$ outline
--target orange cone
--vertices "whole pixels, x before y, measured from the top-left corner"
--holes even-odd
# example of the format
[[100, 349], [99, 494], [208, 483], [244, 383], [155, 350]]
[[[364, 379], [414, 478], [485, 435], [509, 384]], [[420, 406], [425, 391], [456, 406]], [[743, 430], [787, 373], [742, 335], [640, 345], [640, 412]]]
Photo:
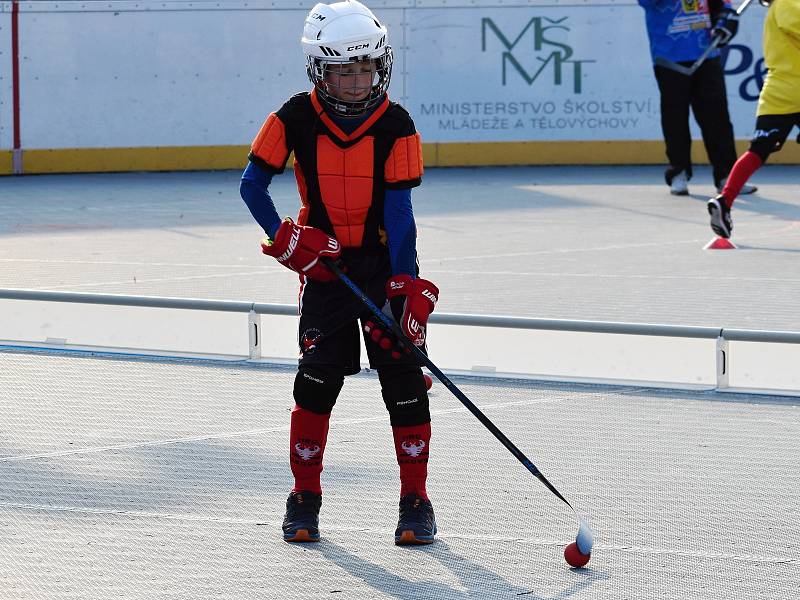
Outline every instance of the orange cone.
[[728, 239], [720, 237], [716, 237], [706, 244], [703, 249], [710, 250], [708, 249], [719, 250], [732, 249], [736, 249], [737, 247], [733, 242]]

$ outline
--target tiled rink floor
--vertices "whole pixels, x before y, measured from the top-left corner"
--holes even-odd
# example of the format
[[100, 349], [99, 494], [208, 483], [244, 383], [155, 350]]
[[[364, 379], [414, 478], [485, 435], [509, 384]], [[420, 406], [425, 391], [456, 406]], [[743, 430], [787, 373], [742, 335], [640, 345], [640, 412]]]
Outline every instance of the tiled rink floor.
[[293, 369], [258, 365], [2, 351], [0, 357], [0, 592], [2, 600], [92, 598], [349, 598], [442, 599], [487, 598], [563, 599], [606, 598], [791, 599], [800, 587], [800, 422], [797, 399], [471, 378], [453, 380], [591, 521], [597, 543], [588, 569], [570, 570], [561, 553], [578, 530], [571, 512], [522, 467], [440, 383], [431, 392], [433, 422], [429, 487], [441, 533], [430, 547], [402, 548], [393, 545], [398, 487], [390, 430], [374, 372], [348, 378], [333, 415], [323, 478], [322, 543], [291, 546], [280, 539], [280, 522], [291, 481], [287, 458]]

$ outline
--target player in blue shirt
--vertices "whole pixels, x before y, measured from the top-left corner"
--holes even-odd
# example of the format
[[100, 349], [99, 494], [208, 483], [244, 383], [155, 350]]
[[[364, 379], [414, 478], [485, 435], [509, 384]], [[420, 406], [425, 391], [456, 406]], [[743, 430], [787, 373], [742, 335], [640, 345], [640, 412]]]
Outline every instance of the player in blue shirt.
[[[644, 8], [652, 58], [661, 101], [661, 123], [669, 165], [665, 172], [665, 179], [673, 195], [688, 195], [688, 182], [693, 174], [689, 120], [690, 108], [699, 126], [712, 169], [715, 187], [721, 191], [727, 176], [737, 157], [732, 126], [728, 109], [724, 75], [718, 51], [714, 51], [692, 75], [685, 75], [663, 65], [670, 62], [689, 68], [709, 46], [714, 36], [720, 36], [719, 47], [728, 44], [738, 30], [738, 15], [728, 0], [638, 0], [640, 5]], [[742, 193], [752, 193], [757, 189], [749, 185]]]

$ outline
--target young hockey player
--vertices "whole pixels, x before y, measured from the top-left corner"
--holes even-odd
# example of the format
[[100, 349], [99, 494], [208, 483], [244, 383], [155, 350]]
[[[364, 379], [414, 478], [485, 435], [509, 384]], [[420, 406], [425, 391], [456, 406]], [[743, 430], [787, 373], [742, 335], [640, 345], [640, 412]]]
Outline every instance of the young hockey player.
[[[287, 501], [282, 533], [286, 541], [303, 542], [319, 540], [318, 516], [322, 499], [321, 474], [331, 411], [343, 386], [344, 377], [360, 371], [358, 320], [362, 323], [369, 364], [377, 370], [384, 402], [388, 410], [400, 472], [400, 513], [394, 541], [398, 544], [425, 544], [433, 542], [436, 529], [433, 509], [426, 491], [427, 465], [431, 433], [429, 403], [425, 381], [419, 364], [388, 333], [375, 326], [359, 300], [322, 264], [321, 257], [339, 260], [357, 285], [399, 323], [407, 338], [424, 350], [427, 321], [440, 293], [434, 284], [418, 277], [415, 222], [411, 202], [411, 188], [420, 185], [423, 169], [420, 137], [408, 112], [387, 97], [394, 53], [387, 42], [387, 29], [368, 8], [355, 0], [315, 5], [307, 16], [301, 41], [313, 90], [293, 96], [277, 111], [269, 115], [253, 142], [241, 184], [241, 196], [269, 237], [262, 242], [262, 251], [300, 274], [299, 366], [294, 385], [294, 405], [290, 427], [290, 464], [295, 483]], [[272, 177], [282, 172], [291, 151], [301, 204], [296, 224], [290, 218], [281, 222], [267, 190]]]
[[800, 127], [800, 0], [760, 0], [761, 4], [769, 7], [764, 25], [763, 48], [765, 63], [769, 70], [759, 97], [755, 134], [751, 140], [749, 150], [737, 160], [721, 193], [707, 202], [711, 228], [720, 237], [729, 238], [732, 231], [731, 207], [736, 197], [741, 193], [746, 181], [767, 159], [771, 153], [780, 150], [794, 126]]
[[[685, 67], [691, 66], [706, 50], [715, 35], [720, 37], [720, 46], [726, 46], [738, 31], [738, 16], [728, 0], [637, 0], [645, 10], [647, 27], [656, 78], [660, 94], [661, 123], [669, 165], [665, 172], [665, 179], [672, 195], [688, 195], [688, 183], [693, 173], [691, 155], [690, 108], [700, 128], [704, 144], [712, 167], [715, 187], [720, 191], [728, 174], [736, 159], [734, 134], [729, 115], [724, 75], [718, 52], [713, 52], [692, 75], [685, 75], [669, 68], [663, 64], [675, 63]], [[757, 189], [749, 185], [742, 193], [752, 193]]]

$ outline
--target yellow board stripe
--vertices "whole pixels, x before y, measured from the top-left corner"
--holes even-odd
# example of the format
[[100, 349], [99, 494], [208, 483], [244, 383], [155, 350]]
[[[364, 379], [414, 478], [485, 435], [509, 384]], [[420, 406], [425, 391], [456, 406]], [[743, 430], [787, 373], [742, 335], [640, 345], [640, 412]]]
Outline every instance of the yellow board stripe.
[[[555, 165], [592, 165], [665, 164], [664, 144], [660, 141], [564, 141], [560, 142], [491, 142], [422, 144], [425, 167]], [[107, 172], [243, 169], [246, 164], [249, 146], [243, 145], [221, 146], [157, 147], [22, 150], [22, 171], [27, 174]], [[770, 156], [769, 164], [800, 164], [800, 145], [788, 142], [781, 151]], [[0, 151], [0, 175], [12, 174], [12, 151]], [[694, 141], [693, 154], [698, 164], [707, 164], [707, 158], [701, 141]], [[740, 155], [748, 148], [749, 142], [741, 139], [737, 144], [737, 151]]]
[[7, 175], [13, 173], [12, 166], [12, 151], [0, 151], [0, 175]]
[[187, 147], [97, 148], [77, 149], [24, 150], [22, 159], [23, 173], [50, 173], [112, 172], [119, 171], [162, 171], [205, 170], [243, 168], [247, 163], [248, 146], [193, 146]]

